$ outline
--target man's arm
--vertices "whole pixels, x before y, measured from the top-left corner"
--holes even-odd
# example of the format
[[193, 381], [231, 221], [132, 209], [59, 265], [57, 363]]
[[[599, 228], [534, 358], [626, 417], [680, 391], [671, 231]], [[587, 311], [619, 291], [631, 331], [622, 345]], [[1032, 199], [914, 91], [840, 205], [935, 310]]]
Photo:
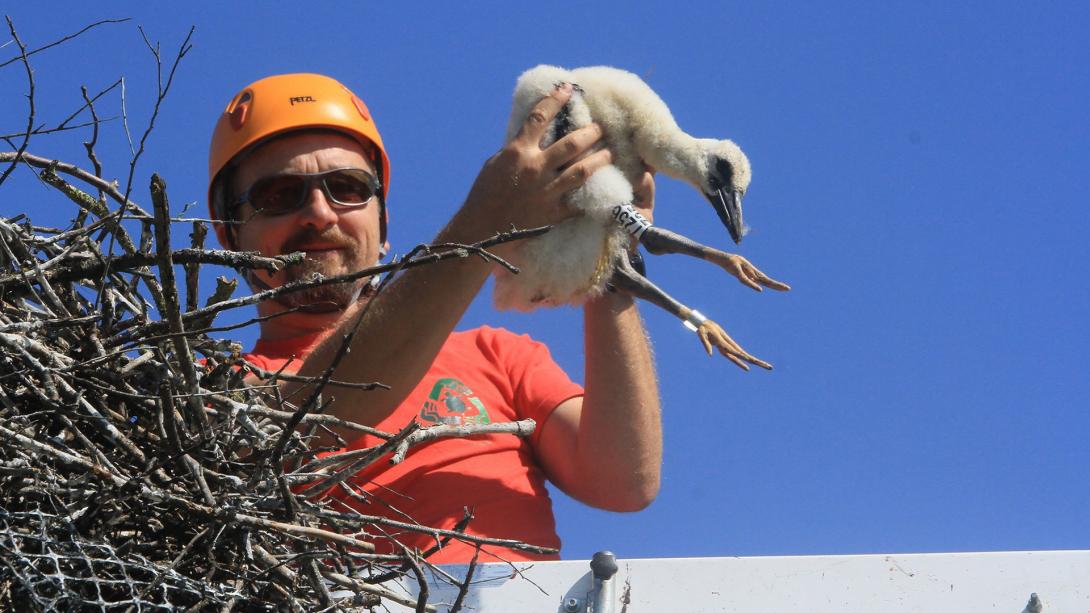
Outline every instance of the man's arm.
[[[474, 256], [441, 262], [406, 271], [373, 300], [370, 306], [346, 317], [340, 329], [353, 325], [361, 312], [365, 313], [350, 350], [333, 373], [335, 379], [350, 381], [379, 381], [390, 386], [389, 390], [363, 391], [338, 387], [332, 394], [336, 399], [328, 411], [338, 417], [374, 426], [393, 411], [422, 378], [445, 341], [491, 272], [491, 265]], [[609, 150], [592, 151], [602, 134], [597, 126], [582, 127], [544, 149], [538, 146], [548, 124], [570, 96], [570, 86], [554, 91], [534, 108], [518, 136], [486, 162], [464, 204], [434, 240], [440, 242], [473, 243], [514, 227], [529, 228], [552, 224], [570, 215], [563, 203], [563, 195], [585, 182], [594, 171], [610, 162]], [[328, 367], [344, 336], [335, 332], [309, 356], [298, 374], [316, 376]], [[494, 250], [502, 257], [508, 245]], [[428, 296], [441, 296], [442, 300], [429, 300]]]
[[586, 348], [586, 389], [584, 397], [571, 399], [558, 406], [545, 423], [536, 452], [551, 481], [572, 497], [592, 506], [614, 511], [635, 511], [646, 507], [658, 494], [662, 452], [661, 421], [657, 386], [649, 347], [635, 306], [629, 297], [609, 294], [585, 306]]
[[[629, 296], [619, 293], [607, 293], [584, 306], [585, 348], [585, 396], [562, 402], [542, 425], [536, 453], [551, 481], [568, 494], [586, 504], [613, 511], [637, 511], [649, 505], [658, 494], [662, 456], [662, 434], [658, 388], [651, 350], [635, 304]], [[636, 191], [642, 213], [651, 220], [654, 185], [651, 173], [646, 173]]]

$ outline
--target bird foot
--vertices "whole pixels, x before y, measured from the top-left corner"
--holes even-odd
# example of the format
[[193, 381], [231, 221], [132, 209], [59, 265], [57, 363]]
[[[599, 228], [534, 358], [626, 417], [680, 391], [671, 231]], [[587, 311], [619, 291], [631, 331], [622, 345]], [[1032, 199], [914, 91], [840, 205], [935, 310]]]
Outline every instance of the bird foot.
[[765, 287], [779, 291], [790, 291], [790, 286], [767, 276], [742, 256], [719, 251], [709, 247], [706, 254], [706, 259], [721, 267], [743, 284], [759, 292]]
[[713, 349], [717, 349], [725, 357], [744, 370], [750, 370], [747, 362], [761, 367], [768, 370], [772, 370], [772, 365], [748, 353], [724, 331], [722, 327], [710, 319], [706, 319], [695, 328], [700, 340], [709, 356], [713, 355]]

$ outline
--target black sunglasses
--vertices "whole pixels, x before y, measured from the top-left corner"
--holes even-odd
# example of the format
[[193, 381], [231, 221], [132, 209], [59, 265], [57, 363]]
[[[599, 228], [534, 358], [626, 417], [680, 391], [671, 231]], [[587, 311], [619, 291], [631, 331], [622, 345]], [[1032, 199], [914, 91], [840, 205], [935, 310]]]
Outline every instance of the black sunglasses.
[[367, 171], [356, 168], [343, 168], [318, 173], [302, 174], [280, 174], [256, 180], [232, 205], [232, 210], [248, 201], [259, 213], [269, 216], [285, 215], [305, 206], [316, 182], [320, 185], [325, 197], [335, 208], [352, 209], [363, 207], [375, 197], [381, 187], [378, 179]]

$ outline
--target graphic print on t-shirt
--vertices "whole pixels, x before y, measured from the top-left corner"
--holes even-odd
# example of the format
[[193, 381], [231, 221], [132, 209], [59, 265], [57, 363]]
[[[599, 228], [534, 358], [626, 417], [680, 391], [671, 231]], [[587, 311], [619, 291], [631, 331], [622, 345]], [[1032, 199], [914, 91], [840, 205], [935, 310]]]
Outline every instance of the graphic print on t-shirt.
[[448, 377], [437, 380], [424, 403], [419, 415], [422, 420], [436, 424], [458, 425], [469, 424], [477, 425], [491, 423], [490, 417], [482, 402], [473, 393], [467, 386], [457, 379]]

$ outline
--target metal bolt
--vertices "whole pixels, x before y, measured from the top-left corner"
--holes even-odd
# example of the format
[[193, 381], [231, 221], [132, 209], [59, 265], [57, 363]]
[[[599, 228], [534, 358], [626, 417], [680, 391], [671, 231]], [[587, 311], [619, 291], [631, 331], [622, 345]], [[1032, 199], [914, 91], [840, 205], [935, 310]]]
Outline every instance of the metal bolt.
[[579, 609], [579, 600], [573, 597], [566, 600], [564, 606], [566, 612], [571, 613], [577, 613]]

